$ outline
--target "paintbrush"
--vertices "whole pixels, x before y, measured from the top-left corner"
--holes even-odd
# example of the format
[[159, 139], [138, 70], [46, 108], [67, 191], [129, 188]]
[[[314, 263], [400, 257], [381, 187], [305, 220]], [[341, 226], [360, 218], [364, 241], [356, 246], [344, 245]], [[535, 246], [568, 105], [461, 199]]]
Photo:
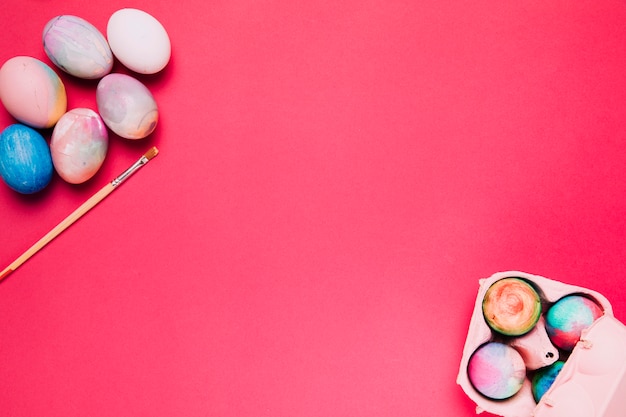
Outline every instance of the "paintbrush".
[[125, 171], [97, 192], [51, 230], [0, 273], [0, 282], [4, 279], [51, 241], [65, 230], [106, 197], [130, 176], [158, 154], [158, 149], [153, 147], [144, 154], [144, 155]]

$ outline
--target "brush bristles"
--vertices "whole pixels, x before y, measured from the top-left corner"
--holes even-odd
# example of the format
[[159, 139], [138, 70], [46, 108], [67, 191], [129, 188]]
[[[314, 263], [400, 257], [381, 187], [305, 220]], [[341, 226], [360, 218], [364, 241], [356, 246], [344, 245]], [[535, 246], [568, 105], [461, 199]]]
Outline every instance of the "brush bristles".
[[149, 160], [150, 160], [155, 157], [158, 153], [159, 152], [157, 148], [156, 147], [152, 147], [151, 149], [147, 151], [143, 156]]

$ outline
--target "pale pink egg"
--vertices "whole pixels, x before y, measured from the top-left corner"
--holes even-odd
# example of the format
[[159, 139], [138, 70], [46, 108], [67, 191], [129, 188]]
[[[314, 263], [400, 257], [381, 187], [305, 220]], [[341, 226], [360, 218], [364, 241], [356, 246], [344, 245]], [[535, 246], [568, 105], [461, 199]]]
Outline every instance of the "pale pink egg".
[[27, 56], [16, 56], [6, 61], [0, 69], [0, 99], [8, 112], [18, 121], [35, 128], [51, 128], [65, 112], [67, 108], [67, 99], [65, 87], [57, 74], [45, 63], [35, 58]]

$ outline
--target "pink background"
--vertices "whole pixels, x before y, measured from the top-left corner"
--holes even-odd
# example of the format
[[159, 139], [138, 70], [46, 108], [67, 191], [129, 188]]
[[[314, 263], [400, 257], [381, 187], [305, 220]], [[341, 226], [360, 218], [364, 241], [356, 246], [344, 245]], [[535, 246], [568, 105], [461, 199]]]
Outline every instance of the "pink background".
[[[0, 6], [3, 25], [0, 47], [0, 62], [16, 55], [32, 55], [49, 63], [40, 40], [45, 22], [61, 13], [84, 17], [105, 33], [108, 16], [121, 7], [143, 8], [161, 21], [171, 35], [173, 58], [161, 75], [138, 77], [154, 92], [162, 114], [157, 130], [150, 138], [133, 142], [111, 135], [109, 154], [99, 174], [81, 187], [64, 183], [56, 174], [49, 188], [35, 196], [21, 196], [0, 184], [1, 269], [154, 144], [162, 153], [95, 209], [0, 284], [0, 411], [5, 416], [54, 416], [115, 415], [138, 416], [474, 416], [474, 406], [455, 382], [479, 279], [498, 271], [516, 269], [596, 290], [610, 299], [618, 319], [626, 320], [625, 244], [626, 168], [626, 3], [617, 0], [545, 1], [424, 1], [406, 0], [330, 1], [232, 0], [172, 2], [152, 0], [91, 2], [85, 1], [4, 0]], [[95, 107], [95, 84], [63, 75], [70, 107]], [[15, 122], [1, 107], [0, 128]]]

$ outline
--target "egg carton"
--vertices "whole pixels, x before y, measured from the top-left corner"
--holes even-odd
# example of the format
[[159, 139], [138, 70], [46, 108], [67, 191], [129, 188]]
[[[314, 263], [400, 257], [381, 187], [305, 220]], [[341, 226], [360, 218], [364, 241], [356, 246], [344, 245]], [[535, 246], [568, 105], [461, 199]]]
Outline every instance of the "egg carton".
[[[479, 289], [472, 315], [456, 382], [476, 404], [476, 413], [486, 412], [506, 417], [624, 417], [626, 413], [626, 326], [614, 317], [612, 307], [606, 297], [593, 290], [518, 271], [498, 272], [487, 279], [479, 279]], [[551, 386], [538, 403], [534, 400], [530, 379], [526, 377], [520, 390], [509, 399], [495, 400], [485, 397], [474, 388], [468, 376], [468, 363], [476, 349], [488, 342], [503, 339], [489, 327], [483, 316], [482, 302], [488, 288], [497, 281], [509, 277], [521, 278], [531, 284], [540, 295], [544, 309], [567, 295], [576, 294], [587, 296], [596, 302], [603, 310], [603, 315], [582, 333], [580, 340], [569, 355], [560, 359], [566, 362]], [[549, 365], [559, 359], [559, 351], [551, 344], [545, 329], [543, 314], [535, 328], [525, 335], [508, 339], [507, 343], [512, 346], [522, 355], [528, 370], [535, 370]]]

